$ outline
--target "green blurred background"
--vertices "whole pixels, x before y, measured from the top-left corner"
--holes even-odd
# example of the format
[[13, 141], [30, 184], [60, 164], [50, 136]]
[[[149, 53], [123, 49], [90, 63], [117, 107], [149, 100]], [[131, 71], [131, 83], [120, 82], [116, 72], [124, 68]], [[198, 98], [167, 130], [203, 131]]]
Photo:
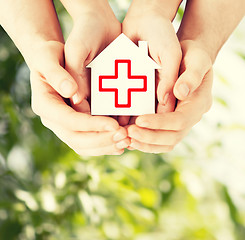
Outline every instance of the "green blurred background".
[[[143, 240], [194, 240], [198, 239], [213, 240], [245, 240], [245, 116], [244, 111], [245, 93], [245, 21], [243, 20], [224, 47], [219, 55], [215, 64], [215, 78], [213, 91], [214, 103], [212, 108], [184, 140], [170, 154], [146, 154], [136, 151], [127, 151], [122, 156], [82, 157], [78, 156], [41, 124], [40, 119], [34, 115], [30, 107], [29, 71], [19, 52], [4, 31], [0, 28], [0, 240], [122, 240], [126, 239]], [[65, 37], [69, 34], [72, 26], [71, 20], [58, 1], [55, 1]], [[110, 2], [118, 18], [122, 20], [131, 1], [121, 0]], [[183, 11], [181, 7], [174, 24], [177, 29]]]

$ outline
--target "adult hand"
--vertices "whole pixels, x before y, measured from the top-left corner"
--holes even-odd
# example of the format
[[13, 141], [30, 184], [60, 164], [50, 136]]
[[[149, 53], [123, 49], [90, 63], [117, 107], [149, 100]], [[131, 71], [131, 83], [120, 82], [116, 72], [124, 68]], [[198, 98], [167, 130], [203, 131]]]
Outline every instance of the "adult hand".
[[162, 67], [158, 70], [156, 75], [157, 81], [156, 85], [157, 89], [158, 111], [165, 112], [172, 112], [175, 107], [176, 99], [173, 93], [173, 87], [178, 77], [178, 72], [182, 54], [179, 42], [170, 19], [165, 12], [165, 8], [168, 3], [164, 5], [162, 1], [156, 4], [157, 1], [133, 1], [123, 22], [122, 27], [123, 33], [136, 43], [140, 40], [143, 40], [148, 42], [150, 56]]
[[[38, 48], [35, 52], [39, 58], [35, 58], [33, 62], [33, 68], [31, 68], [32, 105], [33, 111], [38, 115], [39, 115], [43, 124], [50, 129], [63, 141], [80, 155], [90, 155], [94, 156], [99, 155], [116, 154], [121, 154], [128, 145], [129, 143], [126, 130], [118, 125], [117, 121], [108, 117], [94, 117], [84, 111], [84, 113], [78, 112], [66, 104], [64, 100], [59, 93], [52, 88], [49, 83], [57, 81], [61, 81], [61, 79], [73, 79], [60, 64], [63, 60], [63, 44], [56, 42], [50, 42]], [[38, 65], [35, 61], [39, 62], [39, 67], [42, 71], [38, 71], [34, 66]]]
[[[128, 134], [131, 139], [130, 149], [136, 149], [145, 152], [156, 153], [167, 152], [171, 151], [174, 147], [190, 130], [201, 119], [203, 114], [207, 112], [210, 108], [212, 103], [212, 96], [211, 92], [213, 75], [212, 70], [212, 63], [208, 54], [193, 41], [188, 40], [181, 43], [183, 58], [180, 68], [181, 74], [174, 87], [175, 96], [180, 99], [174, 112], [169, 112], [145, 115], [139, 116], [134, 124], [128, 127]], [[188, 94], [182, 94], [182, 84], [184, 84], [184, 88], [188, 88]]]

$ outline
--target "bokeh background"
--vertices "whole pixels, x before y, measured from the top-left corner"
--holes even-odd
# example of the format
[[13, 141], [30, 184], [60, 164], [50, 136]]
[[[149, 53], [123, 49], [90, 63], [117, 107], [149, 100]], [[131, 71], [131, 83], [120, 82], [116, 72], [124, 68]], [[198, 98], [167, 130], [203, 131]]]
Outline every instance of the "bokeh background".
[[[41, 124], [40, 119], [34, 115], [30, 107], [29, 71], [20, 54], [5, 32], [0, 27], [0, 240], [7, 240], [153, 240], [194, 240], [198, 239], [209, 240], [245, 240], [245, 93], [245, 20], [243, 20], [220, 52], [215, 64], [215, 77], [213, 90], [214, 102], [212, 108], [194, 128], [186, 138], [169, 154], [146, 154], [136, 151], [127, 151], [122, 156], [82, 157], [77, 155]], [[58, 1], [55, 2], [65, 37], [70, 33], [72, 21]], [[130, 3], [126, 0], [114, 1], [110, 2], [118, 18], [122, 20]], [[174, 23], [177, 30], [183, 11], [182, 6]]]

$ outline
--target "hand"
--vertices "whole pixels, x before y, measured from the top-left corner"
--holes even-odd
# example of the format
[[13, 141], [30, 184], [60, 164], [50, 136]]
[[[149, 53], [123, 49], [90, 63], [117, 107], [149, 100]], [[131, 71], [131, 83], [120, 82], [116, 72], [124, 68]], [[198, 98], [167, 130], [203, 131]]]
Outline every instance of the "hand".
[[90, 106], [89, 102], [90, 94], [90, 78], [89, 76], [90, 70], [86, 69], [86, 65], [90, 62], [108, 45], [121, 33], [121, 25], [116, 18], [107, 1], [101, 1], [97, 2], [93, 1], [87, 1], [85, 5], [77, 6], [76, 11], [72, 9], [73, 5], [66, 6], [71, 13], [74, 21], [74, 26], [65, 44], [65, 68], [77, 82], [78, 86], [78, 93], [72, 98], [73, 106], [77, 111], [86, 112], [90, 112]]
[[[136, 124], [132, 125], [128, 127], [128, 134], [131, 139], [130, 149], [136, 149], [144, 152], [157, 153], [168, 152], [172, 150], [177, 143], [181, 141], [183, 137], [187, 134], [194, 125], [201, 120], [203, 114], [210, 109], [212, 102], [212, 96], [211, 92], [213, 75], [212, 70], [212, 65], [211, 60], [207, 53], [193, 41], [183, 41], [181, 44], [183, 55], [183, 59], [181, 63], [180, 70], [181, 74], [174, 87], [175, 96], [180, 99], [174, 112], [152, 114], [139, 116], [136, 120]], [[182, 84], [186, 85], [185, 87], [181, 87]], [[188, 87], [189, 91], [185, 91]]]
[[122, 30], [130, 39], [136, 43], [140, 40], [148, 41], [150, 55], [162, 68], [157, 71], [157, 98], [159, 103], [157, 112], [169, 112], [174, 111], [176, 100], [173, 94], [173, 87], [178, 77], [178, 72], [181, 59], [181, 50], [180, 45], [170, 19], [163, 14], [161, 10], [163, 8], [162, 3], [157, 9], [153, 2], [147, 1], [133, 1], [122, 25]]
[[74, 79], [66, 71], [62, 66], [63, 58], [63, 44], [58, 42], [48, 42], [39, 47], [34, 51], [37, 57], [33, 59], [33, 63], [31, 69], [32, 104], [33, 111], [42, 118], [41, 120], [45, 126], [52, 130], [57, 136], [80, 155], [90, 155], [94, 156], [99, 155], [116, 154], [122, 154], [124, 150], [129, 144], [126, 130], [119, 126], [117, 122], [113, 119], [108, 117], [93, 117], [87, 113], [81, 113], [76, 111], [65, 103], [64, 99], [50, 85], [55, 86], [58, 91], [62, 93], [61, 89], [59, 87], [61, 82], [68, 79], [72, 82], [75, 83]]

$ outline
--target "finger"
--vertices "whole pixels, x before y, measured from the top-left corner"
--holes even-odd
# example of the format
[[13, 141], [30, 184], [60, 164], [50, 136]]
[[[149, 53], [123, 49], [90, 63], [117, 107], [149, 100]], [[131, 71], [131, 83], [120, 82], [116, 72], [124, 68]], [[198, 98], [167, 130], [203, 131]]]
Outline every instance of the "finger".
[[194, 92], [185, 100], [179, 102], [176, 108], [175, 112], [156, 114], [152, 114], [139, 116], [136, 120], [136, 126], [143, 127], [151, 129], [168, 130], [178, 131], [194, 126], [202, 117], [202, 115], [210, 109], [212, 102], [212, 93], [211, 91], [212, 87], [212, 83], [213, 73], [211, 69], [205, 76], [199, 88]]
[[40, 116], [51, 120], [56, 123], [70, 130], [75, 131], [110, 131], [117, 130], [119, 127], [118, 123], [113, 119], [108, 117], [96, 116], [92, 116], [88, 114], [76, 112], [74, 109], [67, 105], [59, 95], [46, 83], [40, 80], [40, 76], [37, 74], [32, 72], [31, 75], [32, 101], [32, 108], [35, 113]]
[[178, 102], [176, 109], [176, 111], [179, 111], [184, 113], [191, 114], [189, 119], [197, 119], [198, 115], [202, 115], [208, 111], [211, 107], [212, 103], [212, 92], [213, 74], [212, 67], [206, 74], [203, 79], [200, 86], [191, 94], [184, 100]]
[[161, 69], [157, 71], [156, 80], [157, 78], [157, 97], [162, 107], [157, 112], [168, 112], [173, 111], [175, 107], [176, 99], [173, 93], [173, 87], [178, 77], [179, 67], [181, 60], [182, 53], [179, 42], [173, 28], [169, 22], [170, 25], [168, 33], [168, 36], [166, 36], [166, 31], [159, 27], [157, 35], [152, 26], [148, 26], [148, 29], [140, 33], [140, 34], [127, 27], [123, 23], [123, 31], [130, 39], [136, 43], [139, 40], [147, 40], [149, 47], [149, 53], [152, 58], [161, 66]]
[[81, 156], [94, 156], [111, 155], [120, 155], [124, 153], [124, 149], [119, 149], [114, 146], [116, 145], [112, 145], [110, 146], [104, 147], [92, 149], [81, 149], [75, 150], [76, 153]]
[[90, 48], [85, 44], [88, 42], [87, 35], [75, 25], [67, 40], [65, 44], [65, 68], [71, 75], [76, 81], [78, 85], [78, 92], [72, 99], [72, 100], [74, 104], [78, 104], [85, 98], [90, 94], [89, 73], [89, 69], [86, 69], [86, 64], [91, 56]]
[[44, 49], [45, 50], [39, 50], [38, 54], [39, 58], [37, 62], [34, 63], [34, 67], [40, 74], [43, 80], [47, 82], [62, 96], [66, 98], [69, 98], [73, 96], [77, 91], [78, 87], [76, 82], [73, 78], [62, 66], [63, 62], [60, 62], [59, 59], [63, 59], [63, 44], [60, 44], [60, 46], [57, 46], [51, 43], [49, 43], [49, 45], [48, 50]]
[[195, 125], [196, 123], [200, 121], [204, 112], [204, 108], [203, 103], [202, 104], [199, 100], [200, 106], [199, 106], [195, 103], [190, 102], [182, 105], [180, 109], [174, 112], [158, 114], [152, 115], [154, 114], [145, 115], [141, 116], [136, 119], [136, 125], [140, 127], [158, 130], [180, 131]]
[[45, 126], [55, 133], [57, 137], [58, 137], [70, 147], [70, 148], [75, 149], [87, 149], [100, 148], [108, 146], [115, 144], [118, 148], [119, 149], [121, 149], [128, 146], [127, 133], [125, 129], [124, 128], [120, 128], [119, 130], [111, 132], [75, 132], [67, 130], [51, 121], [47, 119], [43, 118], [42, 117], [42, 122], [44, 126]]
[[137, 141], [133, 139], [131, 140], [130, 149], [133, 150], [133, 149], [138, 150], [147, 153], [153, 153], [157, 154], [161, 153], [165, 153], [169, 152], [173, 150], [174, 146], [166, 146], [158, 145], [148, 144]]
[[133, 139], [134, 139], [143, 143], [160, 145], [164, 145], [168, 146], [169, 145], [173, 145], [173, 146], [180, 142], [185, 135], [185, 131], [170, 131], [158, 130], [154, 130], [143, 128], [141, 128], [135, 125], [131, 125], [128, 129], [128, 136]]
[[181, 69], [185, 70], [183, 72], [178, 79], [174, 87], [174, 96], [180, 100], [184, 100], [187, 96], [195, 91], [200, 85], [205, 75], [209, 70], [211, 68], [212, 64], [210, 57], [208, 56], [206, 52], [205, 52], [199, 48], [195, 47], [187, 48], [184, 43], [182, 47], [183, 51], [183, 59], [181, 65]]
[[86, 99], [83, 99], [81, 103], [77, 104], [73, 104], [72, 102], [72, 106], [75, 111], [83, 113], [91, 114], [91, 111], [89, 103]]
[[65, 98], [69, 98], [73, 96], [74, 96], [77, 91], [78, 87], [76, 83], [76, 82], [63, 67], [59, 65], [55, 65], [55, 63], [52, 67], [50, 63], [49, 66], [46, 67], [46, 70], [44, 76], [43, 76], [46, 81], [62, 96]]
[[174, 112], [165, 113], [159, 114], [151, 114], [139, 116], [136, 120], [136, 125], [140, 127], [152, 129], [161, 130], [168, 130], [177, 131], [181, 130], [185, 128], [185, 122], [186, 120], [184, 115], [182, 112], [178, 112], [176, 111]]
[[[182, 111], [177, 111], [168, 113], [145, 115], [141, 116], [136, 119], [136, 124], [137, 126], [151, 129], [160, 130], [180, 131], [190, 127], [191, 126], [195, 125], [201, 118], [203, 114], [203, 111], [198, 109], [199, 106], [195, 106], [195, 104], [188, 103], [190, 104], [185, 104], [181, 110]], [[195, 108], [191, 107], [196, 107], [196, 110]]]
[[[178, 77], [179, 68], [181, 60], [181, 52], [180, 47], [178, 42], [174, 38], [175, 44], [167, 46], [166, 47], [166, 43], [162, 42], [158, 42], [158, 47], [157, 46], [153, 46], [151, 51], [158, 51], [159, 55], [158, 60], [161, 66], [161, 70], [158, 70], [157, 81], [157, 97], [158, 101], [162, 107], [160, 112], [169, 112], [174, 110], [176, 100], [174, 95], [173, 92], [173, 87]], [[159, 48], [155, 50], [154, 48], [155, 48]]]

